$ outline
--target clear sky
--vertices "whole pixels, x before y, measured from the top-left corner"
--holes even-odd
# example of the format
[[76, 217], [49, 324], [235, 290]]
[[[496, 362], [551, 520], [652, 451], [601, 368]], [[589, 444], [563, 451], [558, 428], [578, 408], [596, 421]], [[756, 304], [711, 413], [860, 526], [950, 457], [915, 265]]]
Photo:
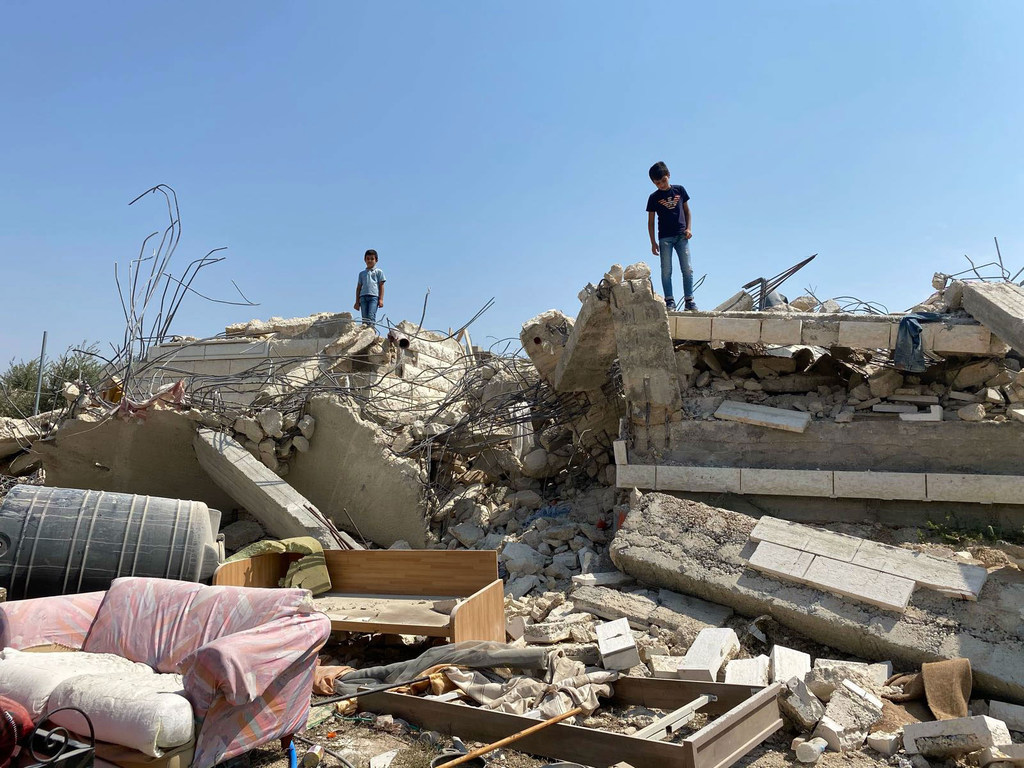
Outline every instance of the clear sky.
[[931, 273], [965, 269], [964, 254], [989, 262], [995, 234], [1013, 271], [1024, 266], [1024, 3], [776, 0], [769, 2], [346, 2], [5, 2], [0, 5], [0, 282], [0, 362], [35, 355], [44, 329], [52, 352], [86, 339], [108, 343], [124, 333], [112, 266], [134, 258], [144, 237], [166, 223], [159, 200], [128, 201], [160, 182], [178, 192], [184, 227], [175, 272], [211, 248], [226, 246], [228, 260], [203, 272], [195, 286], [208, 295], [233, 298], [232, 279], [259, 307], [239, 308], [188, 299], [172, 331], [211, 336], [233, 321], [351, 309], [363, 250], [377, 248], [388, 280], [384, 312], [392, 319], [417, 318], [428, 286], [427, 328], [458, 327], [492, 296], [496, 305], [470, 329], [477, 345], [518, 334], [521, 322], [550, 307], [576, 315], [579, 289], [615, 263], [652, 262], [646, 230], [647, 168], [663, 159], [692, 196], [694, 272], [708, 276], [696, 299], [709, 309], [756, 276], [770, 277], [814, 252], [820, 257], [783, 288], [792, 297], [811, 285], [820, 296], [855, 295], [901, 311], [929, 294]]

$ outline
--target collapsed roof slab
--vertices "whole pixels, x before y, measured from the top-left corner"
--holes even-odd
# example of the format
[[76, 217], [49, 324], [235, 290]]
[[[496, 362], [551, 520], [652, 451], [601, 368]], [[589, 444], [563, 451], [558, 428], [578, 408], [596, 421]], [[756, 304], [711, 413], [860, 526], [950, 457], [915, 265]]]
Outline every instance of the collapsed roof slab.
[[192, 440], [196, 423], [179, 411], [151, 408], [141, 417], [127, 421], [117, 418], [104, 418], [87, 412], [63, 423], [52, 437], [34, 442], [33, 452], [41, 456], [48, 486], [97, 490], [200, 501], [215, 509], [232, 510], [236, 505], [232, 498], [214, 483], [201, 468], [192, 447]]
[[354, 406], [333, 394], [311, 398], [307, 412], [316, 420], [316, 434], [307, 452], [295, 454], [288, 477], [290, 485], [314, 504], [340, 528], [386, 547], [401, 539], [417, 548], [427, 544], [427, 526], [421, 501], [423, 489], [418, 465], [393, 454], [379, 428], [361, 417]]
[[916, 667], [923, 662], [962, 657], [970, 658], [977, 690], [1014, 701], [1024, 701], [1024, 626], [1019, 622], [1024, 599], [1011, 569], [994, 570], [976, 602], [955, 599], [927, 589], [916, 590], [904, 614], [882, 610], [823, 591], [770, 578], [747, 566], [755, 545], [749, 538], [757, 518], [658, 493], [644, 495], [611, 544], [610, 553], [617, 568], [643, 582], [728, 606], [750, 618], [766, 614], [816, 641], [867, 659], [889, 659]]
[[975, 318], [1019, 353], [1024, 354], [1024, 287], [1008, 282], [991, 283], [977, 282], [964, 283], [963, 296], [963, 307]]

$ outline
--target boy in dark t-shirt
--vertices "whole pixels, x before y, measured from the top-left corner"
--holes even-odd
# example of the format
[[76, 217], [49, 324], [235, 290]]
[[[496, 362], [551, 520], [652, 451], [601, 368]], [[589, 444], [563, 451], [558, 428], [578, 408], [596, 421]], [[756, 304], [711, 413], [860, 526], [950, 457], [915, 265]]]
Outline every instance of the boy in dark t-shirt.
[[[681, 185], [670, 185], [670, 172], [664, 162], [658, 162], [649, 169], [649, 177], [658, 190], [650, 195], [647, 203], [648, 225], [652, 254], [660, 256], [662, 285], [667, 309], [676, 309], [672, 285], [672, 250], [678, 254], [684, 285], [684, 309], [696, 312], [697, 306], [693, 297], [693, 282], [689, 246], [691, 235], [691, 218], [688, 205], [689, 195]], [[658, 221], [658, 235], [656, 240], [654, 224], [656, 214]]]

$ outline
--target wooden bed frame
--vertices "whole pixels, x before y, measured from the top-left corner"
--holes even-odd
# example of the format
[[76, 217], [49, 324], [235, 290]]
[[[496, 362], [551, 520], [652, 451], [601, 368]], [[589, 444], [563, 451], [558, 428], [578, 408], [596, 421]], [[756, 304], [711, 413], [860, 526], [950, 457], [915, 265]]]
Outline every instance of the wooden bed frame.
[[[596, 768], [607, 768], [623, 761], [636, 768], [728, 768], [784, 725], [777, 700], [782, 684], [760, 688], [729, 684], [650, 678], [624, 677], [612, 684], [614, 692], [610, 703], [621, 706], [639, 705], [668, 710], [680, 707], [700, 696], [711, 699], [700, 711], [716, 718], [679, 743], [559, 723], [521, 739], [512, 747], [519, 751], [544, 757], [577, 762]], [[484, 742], [491, 742], [539, 723], [537, 719], [396, 693], [374, 693], [359, 698], [360, 709], [400, 717], [423, 728]]]
[[[419, 635], [448, 638], [452, 642], [479, 640], [506, 642], [503, 581], [498, 578], [497, 553], [492, 551], [396, 550], [324, 550], [333, 590], [317, 597], [326, 605], [330, 598], [340, 598], [351, 604], [366, 603], [365, 615], [356, 620], [324, 610], [331, 619], [332, 629], [356, 632]], [[286, 574], [290, 563], [302, 556], [294, 553], [270, 553], [221, 565], [213, 575], [212, 585], [275, 587]], [[458, 603], [449, 615], [434, 614], [424, 621], [421, 611], [404, 611], [409, 617], [403, 617], [402, 601], [421, 603], [424, 599], [439, 601], [458, 599]], [[388, 604], [387, 616], [376, 620], [371, 606]]]

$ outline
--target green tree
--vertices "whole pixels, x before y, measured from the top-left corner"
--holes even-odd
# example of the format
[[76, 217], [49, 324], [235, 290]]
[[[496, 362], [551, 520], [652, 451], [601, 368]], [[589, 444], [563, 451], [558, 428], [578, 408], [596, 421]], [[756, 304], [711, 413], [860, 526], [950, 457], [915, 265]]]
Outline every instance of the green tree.
[[[40, 412], [56, 409], [64, 403], [62, 390], [65, 382], [82, 380], [95, 388], [101, 385], [105, 364], [93, 354], [98, 350], [97, 344], [83, 344], [76, 347], [70, 347], [56, 358], [44, 361], [43, 381], [40, 399]], [[0, 416], [20, 418], [31, 416], [34, 408], [38, 374], [38, 359], [27, 361], [11, 362], [7, 370], [0, 375]]]

